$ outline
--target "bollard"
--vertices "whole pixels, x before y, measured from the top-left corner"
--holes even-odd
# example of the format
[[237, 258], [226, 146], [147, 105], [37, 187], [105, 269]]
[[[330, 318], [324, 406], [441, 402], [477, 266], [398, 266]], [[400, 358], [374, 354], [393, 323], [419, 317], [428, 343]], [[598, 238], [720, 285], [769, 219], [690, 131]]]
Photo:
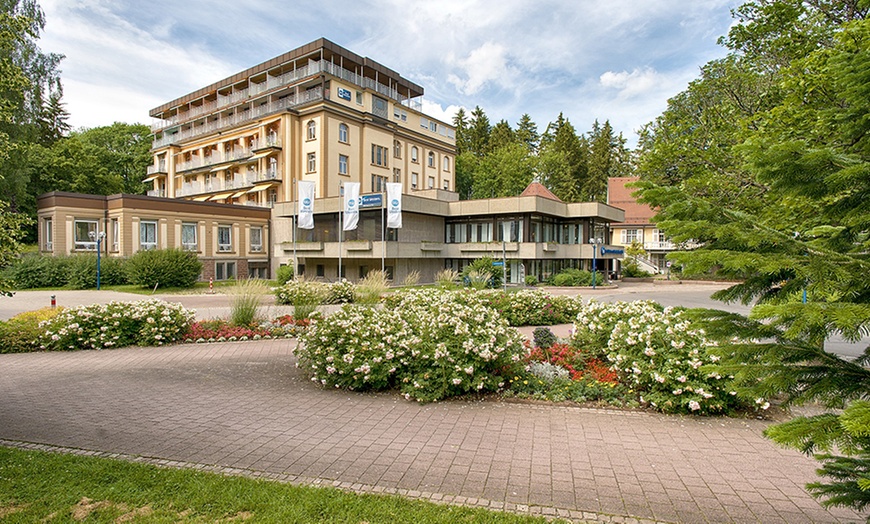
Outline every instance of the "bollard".
[[214, 293], [213, 282], [213, 278], [210, 278], [209, 281], [209, 294], [213, 294]]
[[52, 309], [56, 308], [56, 297], [55, 295], [51, 295], [51, 300], [50, 304]]

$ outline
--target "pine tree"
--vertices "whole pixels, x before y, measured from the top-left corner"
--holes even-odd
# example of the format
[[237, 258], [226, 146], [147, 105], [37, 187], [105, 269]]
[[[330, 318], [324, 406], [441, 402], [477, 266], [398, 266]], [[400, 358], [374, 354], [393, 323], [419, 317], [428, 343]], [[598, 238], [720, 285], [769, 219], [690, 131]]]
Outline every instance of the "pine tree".
[[468, 129], [468, 151], [479, 157], [486, 155], [491, 150], [489, 143], [491, 130], [490, 121], [482, 108], [478, 106], [472, 111]]
[[456, 154], [460, 155], [470, 150], [470, 146], [468, 134], [468, 120], [464, 108], [460, 107], [454, 116], [453, 121], [453, 125], [455, 129], [455, 136]]
[[515, 132], [516, 138], [519, 142], [525, 145], [530, 154], [536, 154], [538, 150], [540, 139], [536, 124], [531, 119], [530, 115], [526, 113], [522, 115]]
[[[823, 503], [864, 509], [870, 500], [870, 405], [870, 347], [856, 362], [827, 351], [827, 342], [834, 334], [855, 342], [870, 334], [870, 118], [870, 21], [866, 20], [867, 8], [856, 2], [804, 3], [796, 1], [747, 3], [736, 11], [742, 22], [732, 29], [726, 42], [738, 51], [704, 69], [701, 79], [671, 101], [669, 109], [650, 131], [641, 163], [646, 180], [640, 184], [644, 202], [659, 208], [657, 223], [675, 242], [692, 241], [701, 247], [671, 256], [687, 274], [715, 272], [743, 281], [713, 296], [728, 301], [756, 302], [749, 318], [721, 312], [698, 312], [710, 335], [719, 338], [731, 353], [721, 370], [733, 374], [746, 393], [761, 397], [782, 396], [786, 405], [813, 402], [844, 412], [799, 418], [769, 429], [766, 434], [777, 442], [814, 455], [824, 463], [820, 473], [828, 479], [808, 486], [813, 495], [826, 498]], [[685, 143], [703, 139], [707, 147], [694, 153], [680, 144], [680, 133]], [[752, 101], [751, 93], [768, 93], [768, 98], [750, 107], [739, 100]], [[695, 128], [690, 127], [690, 114], [695, 115]]]
[[511, 128], [510, 124], [505, 120], [500, 120], [491, 130], [488, 144], [491, 152], [500, 148], [516, 142], [516, 138], [514, 132]]

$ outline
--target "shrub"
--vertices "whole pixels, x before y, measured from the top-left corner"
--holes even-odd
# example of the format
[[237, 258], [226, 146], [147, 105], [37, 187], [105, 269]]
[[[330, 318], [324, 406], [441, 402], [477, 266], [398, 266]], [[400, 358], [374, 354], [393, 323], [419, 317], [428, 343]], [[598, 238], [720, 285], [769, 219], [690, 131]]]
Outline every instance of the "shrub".
[[731, 386], [731, 379], [707, 368], [719, 360], [715, 346], [706, 339], [703, 332], [693, 329], [680, 312], [647, 301], [631, 303], [601, 304], [592, 302], [579, 314], [575, 323], [574, 345], [591, 350], [597, 349], [606, 336], [607, 358], [624, 382], [639, 393], [642, 401], [664, 412], [710, 414], [731, 411], [744, 403]]
[[301, 336], [297, 351], [303, 364], [313, 375], [312, 379], [324, 385], [360, 390], [374, 390], [397, 387], [408, 397], [427, 402], [462, 394], [497, 390], [503, 383], [500, 372], [511, 369], [522, 351], [521, 338], [517, 331], [510, 328], [497, 312], [487, 307], [479, 298], [441, 290], [426, 289], [408, 291], [390, 299], [386, 308], [355, 308], [347, 305], [326, 319], [316, 319], [309, 330]]
[[535, 348], [541, 348], [545, 349], [551, 347], [557, 340], [557, 338], [550, 328], [546, 327], [538, 327], [533, 332], [533, 343]]
[[58, 288], [66, 285], [66, 270], [64, 266], [67, 257], [57, 257], [37, 255], [25, 255], [15, 260], [9, 267], [4, 270], [4, 276], [18, 289], [47, 288]]
[[[565, 287], [584, 286], [592, 286], [593, 276], [591, 272], [584, 270], [572, 268], [566, 268], [557, 274], [551, 277], [550, 282], [555, 286]], [[600, 273], [597, 273], [596, 284], [600, 283]]]
[[370, 305], [379, 303], [382, 295], [389, 289], [389, 282], [386, 272], [378, 270], [376, 271], [370, 271], [363, 279], [358, 282], [354, 291], [354, 301], [359, 304]]
[[14, 353], [34, 351], [40, 348], [36, 343], [43, 330], [39, 327], [41, 322], [52, 319], [61, 312], [62, 308], [52, 308], [48, 307], [33, 311], [19, 314], [4, 322], [0, 322], [0, 353]]
[[325, 299], [325, 303], [330, 304], [335, 304], [352, 303], [354, 300], [354, 292], [355, 288], [354, 284], [342, 278], [341, 280], [327, 285], [327, 295]]
[[642, 271], [636, 261], [632, 260], [627, 260], [622, 266], [622, 276], [632, 278], [642, 278], [651, 277], [653, 274], [643, 270]]
[[108, 304], [82, 306], [66, 309], [56, 316], [40, 325], [44, 331], [38, 338], [39, 349], [54, 350], [101, 349], [134, 345], [160, 345], [180, 340], [188, 330], [195, 315], [178, 304], [172, 304], [157, 300], [135, 302], [112, 302]]
[[472, 287], [481, 288], [487, 287], [496, 288], [502, 286], [502, 269], [493, 266], [494, 259], [490, 257], [483, 257], [473, 261], [463, 269], [462, 276], [464, 281], [468, 282]]
[[539, 282], [538, 283], [538, 279], [536, 275], [527, 275], [525, 278], [525, 284], [528, 286], [537, 286]]
[[309, 318], [319, 305], [324, 304], [329, 294], [329, 285], [320, 282], [304, 280], [303, 278], [296, 278], [275, 289], [276, 297], [276, 301], [280, 304], [289, 304], [294, 306], [294, 316], [298, 319], [305, 319]]
[[638, 405], [630, 397], [622, 385], [610, 382], [603, 382], [590, 378], [585, 377], [574, 380], [560, 375], [548, 380], [549, 377], [539, 377], [529, 372], [517, 374], [508, 381], [510, 388], [507, 394], [522, 398], [527, 398], [557, 402], [571, 401], [580, 403], [593, 401], [610, 405], [625, 406], [634, 406]]
[[283, 284], [293, 279], [294, 275], [293, 267], [289, 265], [280, 265], [276, 272], [276, 277], [278, 284]]
[[264, 296], [270, 291], [264, 282], [257, 279], [250, 279], [238, 282], [233, 286], [228, 289], [228, 293], [231, 297], [231, 318], [230, 322], [235, 326], [249, 326], [257, 321], [258, 311]]
[[192, 287], [198, 279], [203, 267], [194, 252], [178, 249], [167, 249], [163, 250], [147, 250], [139, 251], [126, 262], [125, 269], [128, 281], [132, 284], [148, 288], [152, 288], [156, 286], [169, 287]]
[[[65, 270], [65, 286], [74, 289], [91, 289], [96, 287], [97, 258], [95, 254], [83, 254], [67, 257], [64, 262]], [[100, 285], [118, 285], [127, 283], [126, 276], [124, 272], [124, 260], [116, 257], [101, 256], [100, 261]]]
[[544, 325], [551, 325], [571, 322], [580, 310], [583, 304], [581, 297], [553, 296], [539, 290], [523, 290], [513, 293], [506, 293], [496, 290], [482, 292], [481, 296], [488, 304], [496, 309], [507, 319], [511, 326]]

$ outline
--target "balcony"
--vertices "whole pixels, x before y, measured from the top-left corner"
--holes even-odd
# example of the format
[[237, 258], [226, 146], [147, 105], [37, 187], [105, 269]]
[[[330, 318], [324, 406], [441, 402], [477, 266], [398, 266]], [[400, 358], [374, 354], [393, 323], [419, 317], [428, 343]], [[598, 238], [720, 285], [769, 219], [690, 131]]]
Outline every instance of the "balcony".
[[[151, 126], [152, 132], [157, 133], [169, 128], [215, 112], [233, 105], [243, 103], [249, 99], [289, 85], [305, 78], [327, 73], [360, 87], [369, 89], [393, 100], [406, 107], [422, 112], [422, 103], [417, 100], [409, 99], [396, 89], [332, 63], [323, 61], [314, 61], [305, 66], [278, 76], [268, 76], [265, 82], [250, 82], [247, 88], [222, 94], [218, 93], [216, 100], [193, 106], [187, 111], [180, 112], [168, 118], [154, 121]], [[305, 92], [292, 95], [287, 98], [304, 97]], [[155, 148], [171, 143], [158, 144], [155, 139]], [[297, 105], [311, 100], [302, 100], [291, 105]], [[187, 137], [177, 137], [176, 140], [183, 140]], [[255, 118], [262, 115], [251, 115]]]
[[151, 190], [147, 191], [147, 196], [156, 197], [165, 197], [165, 190], [161, 189], [157, 189], [159, 190]]
[[155, 138], [152, 145], [154, 149], [192, 139], [246, 123], [265, 116], [308, 103], [324, 99], [323, 90], [319, 87], [255, 107], [248, 111], [226, 115], [221, 115], [215, 120], [172, 133], [166, 133], [161, 137]]
[[264, 139], [253, 140], [251, 148], [252, 151], [258, 151], [267, 149], [271, 148], [276, 149], [281, 149], [281, 140], [276, 137], [268, 137]]
[[157, 166], [153, 165], [149, 165], [146, 171], [147, 175], [162, 174], [167, 173], [166, 162], [161, 160]]

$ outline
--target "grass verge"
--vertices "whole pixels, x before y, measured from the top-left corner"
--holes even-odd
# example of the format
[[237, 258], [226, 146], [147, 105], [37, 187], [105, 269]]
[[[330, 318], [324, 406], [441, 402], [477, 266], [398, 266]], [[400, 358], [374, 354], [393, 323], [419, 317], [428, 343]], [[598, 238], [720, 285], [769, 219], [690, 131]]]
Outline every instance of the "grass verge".
[[475, 508], [449, 506], [385, 495], [360, 495], [329, 488], [309, 487], [187, 470], [169, 469], [117, 460], [5, 448], [0, 447], [0, 518], [4, 523], [57, 522], [182, 522], [363, 523], [545, 523], [545, 519]]

